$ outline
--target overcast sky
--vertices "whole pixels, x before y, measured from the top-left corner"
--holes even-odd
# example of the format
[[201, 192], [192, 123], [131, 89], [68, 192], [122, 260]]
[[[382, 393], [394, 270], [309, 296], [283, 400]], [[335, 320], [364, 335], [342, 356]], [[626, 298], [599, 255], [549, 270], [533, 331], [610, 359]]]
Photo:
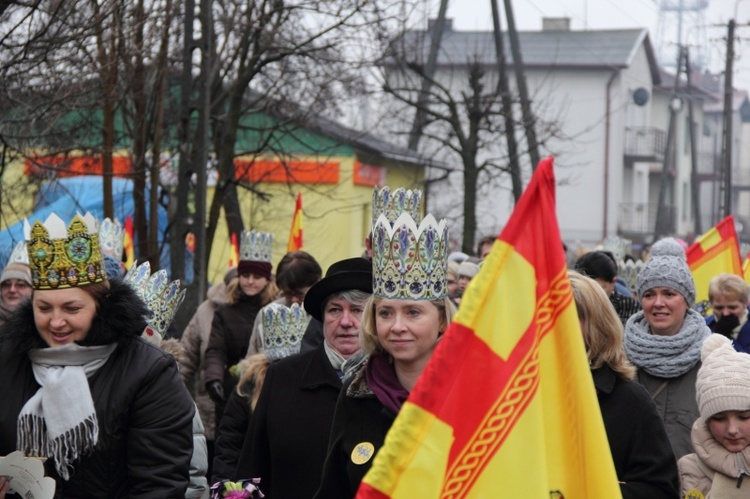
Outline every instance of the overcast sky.
[[[520, 30], [540, 30], [542, 17], [570, 17], [573, 30], [644, 27], [649, 30], [652, 42], [655, 46], [660, 38], [657, 33], [659, 26], [663, 25], [662, 38], [669, 40], [677, 40], [677, 18], [674, 13], [662, 16], [662, 23], [659, 22], [659, 6], [665, 0], [513, 0], [516, 23]], [[697, 14], [683, 18], [691, 54], [701, 49], [713, 70], [722, 72], [724, 67], [726, 27], [717, 27], [732, 18], [736, 8], [738, 24], [750, 24], [750, 0], [681, 0], [687, 5], [709, 4], [702, 12], [704, 39], [700, 42]], [[448, 17], [453, 19], [455, 30], [491, 30], [492, 26], [490, 0], [449, 0]], [[738, 27], [737, 32], [735, 70], [734, 75], [736, 88], [750, 89], [750, 27]], [[434, 0], [433, 11], [436, 15], [439, 0]], [[679, 0], [666, 0], [672, 4], [677, 4]], [[503, 0], [498, 0], [502, 11]], [[695, 54], [691, 56], [692, 60], [696, 60]]]

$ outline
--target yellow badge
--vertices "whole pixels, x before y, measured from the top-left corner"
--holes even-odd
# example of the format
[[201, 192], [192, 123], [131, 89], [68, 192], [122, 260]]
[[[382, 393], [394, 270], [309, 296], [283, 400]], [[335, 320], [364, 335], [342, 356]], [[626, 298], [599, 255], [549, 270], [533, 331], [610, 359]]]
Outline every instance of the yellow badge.
[[699, 490], [695, 489], [690, 489], [692, 490], [687, 491], [684, 497], [684, 499], [704, 499], [704, 495]]
[[351, 460], [354, 464], [359, 465], [365, 464], [371, 459], [374, 454], [374, 447], [372, 443], [368, 442], [361, 442], [355, 446], [351, 454]]

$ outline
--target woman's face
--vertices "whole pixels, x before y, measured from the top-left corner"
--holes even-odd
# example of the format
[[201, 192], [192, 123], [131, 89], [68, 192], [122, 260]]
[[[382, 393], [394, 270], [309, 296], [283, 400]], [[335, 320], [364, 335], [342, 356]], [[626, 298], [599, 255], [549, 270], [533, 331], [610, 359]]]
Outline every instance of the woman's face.
[[739, 452], [746, 448], [750, 443], [750, 411], [723, 411], [712, 416], [707, 421], [708, 427], [713, 437], [725, 448], [730, 452], [735, 453]]
[[51, 347], [57, 347], [83, 340], [90, 331], [97, 310], [96, 303], [93, 297], [81, 288], [74, 287], [60, 290], [38, 290], [33, 293], [32, 298], [33, 311], [36, 328], [44, 341]]
[[671, 336], [677, 334], [683, 325], [688, 306], [684, 297], [674, 289], [666, 287], [655, 287], [646, 291], [641, 298], [641, 302], [645, 316], [653, 334], [664, 336]]
[[712, 305], [714, 317], [718, 320], [725, 316], [734, 315], [739, 319], [741, 319], [747, 309], [747, 305], [733, 296], [729, 296], [720, 294], [715, 294], [710, 304]]
[[269, 282], [267, 278], [253, 273], [244, 273], [239, 275], [239, 284], [243, 293], [248, 296], [255, 296], [262, 292], [265, 287]]
[[396, 365], [418, 367], [423, 369], [430, 357], [442, 332], [442, 327], [439, 310], [434, 304], [428, 301], [401, 300], [395, 299], [382, 299], [375, 307], [375, 315], [377, 334], [380, 345], [392, 356]]
[[32, 289], [30, 285], [25, 281], [13, 278], [9, 278], [0, 284], [0, 294], [6, 307], [13, 310], [19, 306], [24, 299], [31, 295]]

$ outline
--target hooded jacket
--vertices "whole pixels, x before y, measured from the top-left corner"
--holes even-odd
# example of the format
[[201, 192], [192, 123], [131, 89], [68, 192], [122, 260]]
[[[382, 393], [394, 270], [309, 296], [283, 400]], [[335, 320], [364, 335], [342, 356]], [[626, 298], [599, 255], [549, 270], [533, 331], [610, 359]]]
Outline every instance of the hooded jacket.
[[[74, 461], [70, 479], [66, 481], [59, 477], [51, 460], [46, 461], [46, 474], [56, 480], [56, 497], [75, 498], [184, 498], [188, 487], [190, 462], [193, 450], [192, 433], [194, 405], [180, 378], [175, 361], [170, 355], [139, 338], [145, 327], [146, 307], [129, 286], [118, 279], [110, 282], [110, 294], [99, 308], [82, 346], [117, 344], [116, 348], [104, 365], [87, 380], [99, 423], [99, 440], [93, 452]], [[16, 311], [0, 329], [0, 379], [6, 380], [0, 412], [0, 456], [16, 450], [16, 431], [18, 415], [26, 403], [39, 389], [28, 354], [31, 349], [47, 347], [35, 327], [32, 305], [28, 301]]]

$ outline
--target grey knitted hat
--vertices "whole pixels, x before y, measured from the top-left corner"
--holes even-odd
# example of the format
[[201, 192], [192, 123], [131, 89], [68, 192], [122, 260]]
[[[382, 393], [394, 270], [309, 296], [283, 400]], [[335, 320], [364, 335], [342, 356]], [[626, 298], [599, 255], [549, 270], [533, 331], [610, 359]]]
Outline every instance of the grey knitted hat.
[[638, 275], [637, 282], [638, 296], [642, 297], [645, 292], [656, 287], [666, 287], [676, 290], [686, 299], [688, 306], [692, 307], [694, 303], [696, 294], [695, 283], [686, 261], [686, 256], [683, 248], [674, 238], [664, 238], [654, 244], [651, 250], [650, 257]]
[[696, 388], [696, 397], [701, 417], [705, 420], [720, 412], [733, 410], [738, 411], [750, 410], [750, 355], [735, 351], [729, 339], [719, 334], [712, 334], [704, 340], [701, 352], [702, 364], [697, 375]]

